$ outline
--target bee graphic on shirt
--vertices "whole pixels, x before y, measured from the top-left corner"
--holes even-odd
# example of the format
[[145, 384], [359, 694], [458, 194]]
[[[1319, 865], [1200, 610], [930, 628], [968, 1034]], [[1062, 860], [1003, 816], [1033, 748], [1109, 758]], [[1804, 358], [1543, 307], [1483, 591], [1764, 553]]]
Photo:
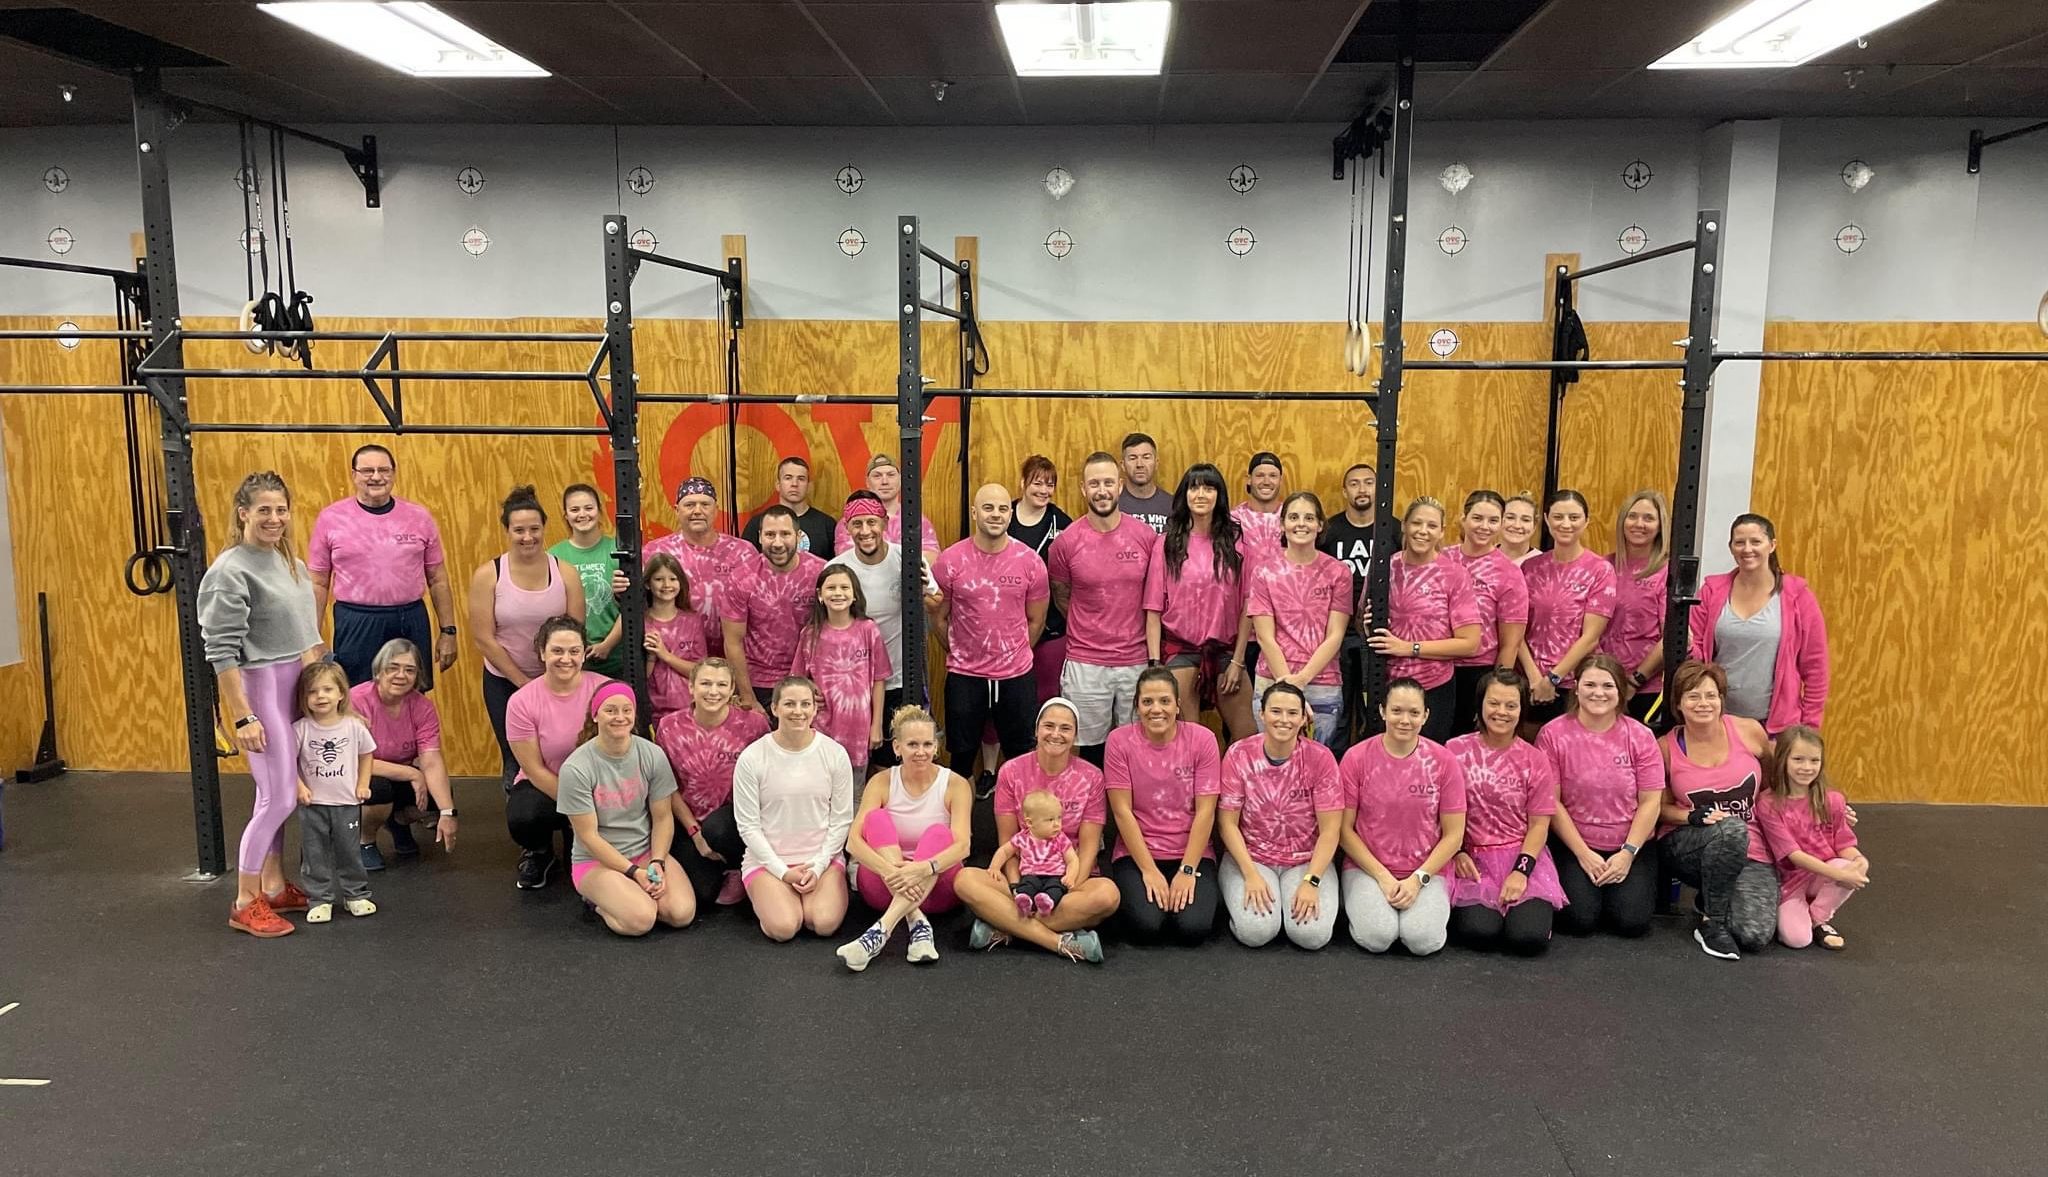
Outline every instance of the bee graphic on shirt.
[[339, 757], [341, 746], [341, 741], [332, 739], [322, 739], [313, 741], [313, 747], [322, 764], [330, 767], [334, 765]]

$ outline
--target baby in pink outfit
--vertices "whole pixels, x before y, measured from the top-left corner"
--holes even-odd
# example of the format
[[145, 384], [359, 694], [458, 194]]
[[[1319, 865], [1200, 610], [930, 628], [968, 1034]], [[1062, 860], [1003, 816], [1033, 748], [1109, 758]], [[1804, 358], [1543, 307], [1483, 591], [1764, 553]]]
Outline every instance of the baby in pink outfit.
[[1068, 890], [1064, 879], [1078, 868], [1079, 858], [1072, 841], [1062, 830], [1062, 804], [1056, 794], [1040, 789], [1024, 796], [1019, 811], [1023, 826], [992, 858], [988, 868], [992, 873], [1001, 873], [1013, 857], [1017, 862], [1021, 879], [1012, 887], [1018, 913], [1027, 918], [1049, 916]]

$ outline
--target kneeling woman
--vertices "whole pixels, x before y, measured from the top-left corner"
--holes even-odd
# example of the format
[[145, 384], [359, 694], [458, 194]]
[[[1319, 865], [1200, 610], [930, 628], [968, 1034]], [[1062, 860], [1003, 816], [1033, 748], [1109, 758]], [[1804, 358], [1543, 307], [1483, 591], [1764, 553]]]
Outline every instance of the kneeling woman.
[[898, 922], [908, 918], [911, 927], [906, 959], [915, 964], [938, 959], [929, 914], [950, 910], [958, 904], [953, 884], [970, 849], [973, 794], [967, 779], [936, 763], [938, 745], [936, 720], [921, 707], [910, 705], [897, 708], [890, 725], [897, 765], [875, 774], [866, 784], [847, 842], [847, 851], [858, 867], [857, 886], [863, 901], [883, 915], [856, 939], [836, 951], [852, 971], [861, 971], [881, 951]]
[[654, 743], [633, 734], [637, 707], [631, 687], [609, 681], [594, 693], [584, 742], [562, 764], [558, 777], [557, 810], [567, 818], [575, 836], [570, 877], [574, 886], [615, 934], [644, 936], [658, 922], [675, 928], [689, 925], [698, 911], [694, 894], [669, 852], [675, 826], [668, 799], [678, 788], [666, 756]]
[[1447, 882], [1438, 876], [1463, 843], [1467, 785], [1458, 761], [1441, 745], [1420, 736], [1429, 716], [1424, 689], [1412, 677], [1393, 680], [1380, 709], [1385, 732], [1348, 751], [1341, 765], [1347, 807], [1341, 841], [1348, 860], [1343, 879], [1343, 900], [1353, 941], [1372, 953], [1386, 952], [1397, 939], [1417, 956], [1433, 954], [1445, 944], [1451, 903]]
[[1467, 810], [1464, 847], [1455, 857], [1451, 886], [1453, 933], [1462, 943], [1484, 950], [1503, 948], [1518, 955], [1535, 956], [1547, 948], [1556, 911], [1566, 906], [1566, 898], [1545, 842], [1558, 801], [1556, 776], [1547, 756], [1517, 736], [1528, 685], [1517, 672], [1506, 668], [1489, 671], [1481, 682], [1480, 731], [1455, 737], [1446, 745], [1467, 778]]
[[1111, 873], [1121, 895], [1119, 914], [1130, 941], [1195, 945], [1207, 939], [1213, 928], [1217, 901], [1216, 883], [1210, 870], [1211, 838], [1220, 786], [1220, 757], [1215, 735], [1202, 725], [1182, 720], [1175, 671], [1155, 666], [1142, 672], [1136, 685], [1136, 723], [1112, 730], [1106, 746], [1104, 772], [1108, 801], [1119, 831]]
[[1219, 829], [1227, 855], [1220, 869], [1220, 889], [1234, 936], [1249, 947], [1262, 947], [1284, 931], [1293, 944], [1311, 950], [1323, 948], [1332, 937], [1339, 908], [1337, 889], [1326, 884], [1339, 841], [1344, 802], [1338, 767], [1327, 747], [1309, 738], [1310, 709], [1303, 690], [1291, 682], [1275, 682], [1265, 689], [1260, 714], [1262, 733], [1234, 743], [1223, 760]]
[[1622, 712], [1627, 699], [1624, 665], [1607, 653], [1595, 653], [1580, 666], [1579, 686], [1565, 715], [1543, 728], [1536, 744], [1550, 761], [1559, 783], [1559, 805], [1551, 823], [1553, 861], [1568, 901], [1558, 925], [1567, 934], [1586, 935], [1600, 928], [1630, 939], [1649, 932], [1656, 900], [1657, 872], [1651, 840], [1664, 790], [1664, 773], [1655, 738], [1646, 726]]
[[1771, 744], [1761, 723], [1725, 713], [1726, 679], [1723, 669], [1714, 663], [1687, 661], [1673, 674], [1669, 690], [1676, 695], [1682, 723], [1660, 740], [1667, 778], [1659, 837], [1672, 874], [1698, 889], [1704, 915], [1694, 936], [1705, 953], [1720, 959], [1739, 959], [1741, 950], [1758, 951], [1774, 936], [1780, 887], [1754, 810], [1764, 776], [1760, 760]]
[[786, 942], [805, 929], [822, 936], [836, 932], [848, 908], [848, 892], [842, 855], [854, 813], [852, 768], [845, 749], [812, 728], [818, 708], [818, 689], [809, 679], [790, 675], [776, 684], [771, 702], [779, 727], [744, 750], [734, 765], [732, 800], [735, 820], [744, 848], [742, 880], [765, 935]]
[[1012, 891], [1014, 860], [1001, 875], [985, 869], [963, 870], [956, 880], [957, 895], [976, 916], [969, 946], [981, 950], [1016, 938], [1070, 959], [1099, 963], [1102, 958], [1099, 936], [1092, 929], [1116, 913], [1119, 897], [1114, 883], [1096, 873], [1106, 806], [1101, 771], [1074, 754], [1078, 721], [1073, 703], [1056, 695], [1041, 704], [1036, 721], [1036, 750], [1006, 762], [999, 770], [994, 800], [998, 845], [1010, 843], [1022, 827], [1020, 812], [1025, 796], [1042, 791], [1053, 793], [1061, 802], [1061, 832], [1076, 845], [1079, 865], [1063, 881], [1068, 889], [1049, 916], [1021, 916]]

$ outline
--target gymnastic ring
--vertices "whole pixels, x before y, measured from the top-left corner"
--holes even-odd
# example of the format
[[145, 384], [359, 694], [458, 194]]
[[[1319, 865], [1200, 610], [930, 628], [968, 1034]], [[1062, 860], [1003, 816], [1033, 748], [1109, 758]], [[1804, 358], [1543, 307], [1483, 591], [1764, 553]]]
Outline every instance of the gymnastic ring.
[[[258, 330], [257, 312], [265, 298], [260, 297], [247, 302], [241, 312], [238, 322], [238, 329], [245, 334]], [[271, 341], [255, 338], [244, 339], [245, 347], [253, 354], [262, 354], [272, 349]]]
[[1354, 320], [1348, 324], [1344, 347], [1344, 361], [1346, 369], [1351, 375], [1362, 376], [1367, 373], [1367, 363], [1365, 355], [1364, 334], [1361, 325]]
[[[124, 569], [124, 581], [131, 594], [138, 596], [146, 596], [164, 593], [170, 590], [172, 581], [170, 566], [163, 556], [155, 552], [137, 552], [129, 558]], [[142, 570], [141, 581], [137, 580], [138, 566]]]

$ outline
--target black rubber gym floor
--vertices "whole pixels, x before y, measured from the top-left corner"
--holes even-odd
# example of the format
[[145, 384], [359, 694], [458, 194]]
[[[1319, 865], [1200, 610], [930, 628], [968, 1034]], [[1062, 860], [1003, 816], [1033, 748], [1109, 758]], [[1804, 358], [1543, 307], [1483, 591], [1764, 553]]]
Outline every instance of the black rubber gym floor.
[[[900, 936], [864, 975], [845, 973], [825, 940], [768, 944], [739, 910], [718, 909], [698, 927], [624, 942], [585, 920], [562, 876], [543, 893], [517, 893], [493, 782], [462, 782], [465, 841], [371, 877], [381, 912], [261, 943], [225, 928], [231, 882], [192, 885], [188, 785], [176, 777], [120, 773], [8, 788], [0, 884], [0, 1007], [0, 1078], [48, 1078], [48, 1086], [0, 1085], [0, 1173], [21, 1175], [659, 1173], [1288, 1174], [1314, 1171], [1475, 1177], [1619, 1174], [2019, 1174], [2048, 1172], [2048, 1023], [2042, 999], [2048, 810], [1864, 806], [1861, 830], [1876, 880], [1837, 920], [1852, 944], [1845, 954], [1775, 949], [1734, 964], [1704, 958], [1675, 916], [1643, 942], [1560, 940], [1546, 958], [1520, 962], [1451, 949], [1431, 960], [1367, 958], [1342, 938], [1323, 953], [1241, 949], [1225, 935], [1200, 950], [1110, 948], [1099, 968], [1015, 950], [970, 954], [962, 921], [941, 922], [941, 961], [913, 971]], [[228, 781], [228, 813], [247, 814], [247, 781]]]

